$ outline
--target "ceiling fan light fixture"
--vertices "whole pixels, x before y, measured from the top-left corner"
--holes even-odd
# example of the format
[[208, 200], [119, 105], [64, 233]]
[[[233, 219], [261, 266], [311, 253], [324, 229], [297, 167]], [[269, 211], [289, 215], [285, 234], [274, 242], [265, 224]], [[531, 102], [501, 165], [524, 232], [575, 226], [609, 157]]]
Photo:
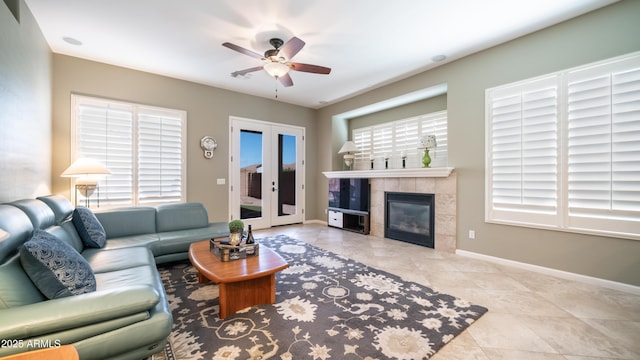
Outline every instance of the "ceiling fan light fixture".
[[275, 78], [278, 78], [287, 74], [289, 70], [289, 66], [283, 63], [277, 62], [267, 62], [263, 67], [266, 72], [270, 75]]

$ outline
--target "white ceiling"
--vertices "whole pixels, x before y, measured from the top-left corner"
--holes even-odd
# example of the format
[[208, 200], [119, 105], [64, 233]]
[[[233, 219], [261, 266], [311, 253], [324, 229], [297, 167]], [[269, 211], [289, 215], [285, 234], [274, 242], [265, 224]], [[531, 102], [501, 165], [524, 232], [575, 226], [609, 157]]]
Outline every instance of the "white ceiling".
[[[306, 41], [306, 46], [294, 57], [293, 61], [330, 67], [333, 71], [328, 76], [290, 71], [295, 86], [285, 88], [277, 84], [278, 100], [313, 108], [318, 108], [423, 71], [557, 23], [612, 3], [617, 0], [304, 0], [68, 0], [62, 1], [40, 0], [25, 0], [53, 52], [163, 75], [268, 98], [275, 98], [276, 80], [263, 71], [255, 72], [245, 77], [231, 77], [230, 72], [262, 65], [261, 61], [220, 46], [224, 42], [230, 42], [261, 54], [271, 48], [267, 40], [277, 36], [285, 41], [294, 36]], [[80, 40], [81, 45], [70, 45], [64, 37]], [[432, 57], [445, 54], [446, 60], [434, 63]]]

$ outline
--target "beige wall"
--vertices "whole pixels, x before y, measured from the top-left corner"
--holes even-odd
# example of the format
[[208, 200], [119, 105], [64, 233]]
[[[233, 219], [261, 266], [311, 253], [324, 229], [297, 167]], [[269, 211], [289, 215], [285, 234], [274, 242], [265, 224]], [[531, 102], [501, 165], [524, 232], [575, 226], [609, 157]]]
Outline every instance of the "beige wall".
[[[72, 93], [115, 99], [187, 111], [187, 190], [188, 201], [197, 201], [205, 204], [213, 221], [224, 221], [228, 219], [228, 203], [229, 115], [306, 127], [306, 135], [316, 133], [315, 110], [189, 82], [147, 73], [56, 54], [53, 63], [53, 165], [52, 174], [53, 192], [69, 196], [70, 180], [58, 177], [70, 163], [70, 97]], [[200, 139], [207, 134], [213, 136], [219, 144], [212, 160], [204, 159], [199, 144]], [[307, 169], [315, 169], [316, 136], [307, 136], [306, 146], [307, 160]], [[313, 211], [306, 211], [307, 220], [315, 218], [315, 191], [308, 190], [305, 206]], [[316, 188], [316, 172], [307, 170], [306, 189]], [[216, 185], [216, 178], [225, 178], [227, 185]]]
[[[640, 241], [603, 237], [484, 223], [484, 90], [488, 88], [640, 50], [640, 20], [640, 1], [623, 1], [586, 15], [442, 66], [348, 100], [319, 110], [320, 136], [319, 143], [332, 143], [334, 148], [320, 149], [319, 166], [323, 171], [340, 169], [339, 158], [334, 155], [345, 138], [340, 138], [339, 132], [334, 132], [334, 116], [367, 105], [441, 83], [448, 84], [447, 102], [448, 116], [449, 166], [455, 167], [458, 174], [458, 249], [640, 286]], [[318, 214], [322, 213], [326, 205], [326, 179], [320, 179], [318, 191]], [[476, 230], [476, 240], [469, 240], [467, 236], [469, 230]]]
[[23, 1], [19, 1], [19, 22], [11, 13], [4, 2], [0, 2], [0, 175], [0, 202], [4, 202], [48, 194], [50, 190], [51, 157], [50, 153], [51, 143], [51, 52], [32, 15]]

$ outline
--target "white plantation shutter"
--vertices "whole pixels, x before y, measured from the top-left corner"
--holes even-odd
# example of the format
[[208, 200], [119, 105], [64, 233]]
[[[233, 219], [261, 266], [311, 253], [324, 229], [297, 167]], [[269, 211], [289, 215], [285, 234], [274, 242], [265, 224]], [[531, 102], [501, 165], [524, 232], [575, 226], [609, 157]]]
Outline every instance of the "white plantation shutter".
[[556, 218], [558, 203], [558, 134], [559, 130], [558, 111], [558, 94], [557, 77], [553, 76], [488, 92], [489, 132], [490, 138], [488, 142], [489, 170], [486, 174], [492, 176], [488, 179], [491, 216], [503, 217], [510, 221], [520, 222], [533, 220], [552, 224]]
[[546, 77], [490, 89], [486, 93], [487, 124], [486, 219], [490, 222], [505, 223], [640, 239], [640, 54], [633, 55], [557, 73]]
[[[73, 125], [75, 141], [72, 145], [72, 158], [87, 157], [101, 161], [113, 174], [99, 180], [99, 196], [100, 206], [109, 207], [184, 201], [185, 195], [184, 143], [186, 123], [186, 114], [181, 111], [146, 107], [138, 105], [73, 95], [72, 100], [74, 111]], [[92, 196], [92, 205], [96, 203], [98, 194]]]
[[406, 153], [406, 167], [411, 168], [421, 167], [422, 164], [418, 162], [418, 158], [422, 156], [417, 147], [420, 137], [420, 125], [418, 117], [406, 120], [402, 120], [395, 123], [395, 147], [396, 151], [393, 154], [394, 162], [397, 168], [401, 168], [401, 161], [402, 152]]
[[438, 112], [372, 126], [354, 129], [352, 135], [352, 139], [360, 151], [356, 156], [356, 169], [370, 169], [370, 155], [376, 156], [376, 163], [382, 164], [384, 155], [390, 155], [389, 168], [402, 168], [401, 155], [403, 151], [406, 155], [406, 168], [417, 168], [422, 167], [422, 160], [423, 150], [418, 149], [420, 137], [427, 134], [436, 135], [437, 141], [437, 148], [430, 151], [432, 159], [431, 167], [447, 167], [447, 111]]
[[373, 146], [372, 141], [372, 133], [371, 129], [359, 131], [354, 130], [353, 135], [353, 140], [352, 140], [359, 150], [359, 152], [355, 154], [355, 164], [354, 168], [361, 170], [366, 169], [370, 169], [370, 154], [372, 154], [372, 150]]
[[113, 174], [100, 179], [98, 188], [100, 200], [100, 205], [112, 206], [133, 204], [133, 168], [134, 164], [133, 153], [133, 115], [130, 106], [118, 104], [106, 104], [99, 101], [93, 101], [88, 99], [78, 105], [77, 110], [76, 130], [77, 148], [77, 158], [83, 157], [95, 159], [102, 162]]
[[570, 226], [578, 228], [593, 228], [597, 230], [620, 231], [634, 231], [640, 234], [640, 57], [634, 57], [570, 72], [568, 76], [568, 205]]
[[383, 125], [377, 126], [373, 128], [373, 143], [372, 152], [374, 156], [378, 157], [382, 157], [386, 155], [391, 155], [393, 152], [394, 141], [393, 134], [393, 126], [389, 124], [390, 125]]
[[138, 122], [138, 152], [139, 156], [138, 167], [138, 196], [140, 204], [167, 202], [181, 202], [183, 191], [183, 151], [182, 118], [174, 112], [162, 111], [151, 111], [143, 109], [139, 115]]

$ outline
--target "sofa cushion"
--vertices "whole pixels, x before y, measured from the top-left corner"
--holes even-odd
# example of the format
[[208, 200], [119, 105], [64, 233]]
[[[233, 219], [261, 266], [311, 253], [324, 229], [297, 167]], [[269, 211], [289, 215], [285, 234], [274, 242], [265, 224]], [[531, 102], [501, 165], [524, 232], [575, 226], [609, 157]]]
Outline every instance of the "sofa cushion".
[[152, 253], [147, 247], [141, 246], [136, 247], [131, 247], [107, 250], [103, 249], [85, 249], [81, 254], [89, 264], [96, 276], [100, 273], [136, 267], [143, 266], [155, 266], [155, 261]]
[[104, 228], [90, 209], [83, 207], [79, 207], [74, 210], [72, 220], [73, 223], [84, 244], [88, 247], [97, 248], [103, 248], [106, 242], [106, 234]]
[[203, 204], [199, 203], [173, 203], [171, 204], [164, 204], [156, 206], [156, 224], [158, 233], [205, 227], [209, 225], [208, 215], [207, 211]]
[[20, 256], [17, 254], [8, 261], [0, 265], [0, 309], [16, 307], [39, 302], [47, 300], [26, 274], [20, 262]]
[[108, 239], [133, 236], [137, 235], [156, 234], [156, 210], [152, 207], [138, 206], [136, 207], [122, 208], [98, 212], [96, 216], [104, 228]]
[[20, 251], [20, 261], [26, 273], [36, 286], [47, 298], [52, 299], [91, 292], [96, 290], [96, 281], [94, 273], [85, 259], [69, 245], [47, 232], [42, 230], [36, 229], [31, 239], [24, 244]]

